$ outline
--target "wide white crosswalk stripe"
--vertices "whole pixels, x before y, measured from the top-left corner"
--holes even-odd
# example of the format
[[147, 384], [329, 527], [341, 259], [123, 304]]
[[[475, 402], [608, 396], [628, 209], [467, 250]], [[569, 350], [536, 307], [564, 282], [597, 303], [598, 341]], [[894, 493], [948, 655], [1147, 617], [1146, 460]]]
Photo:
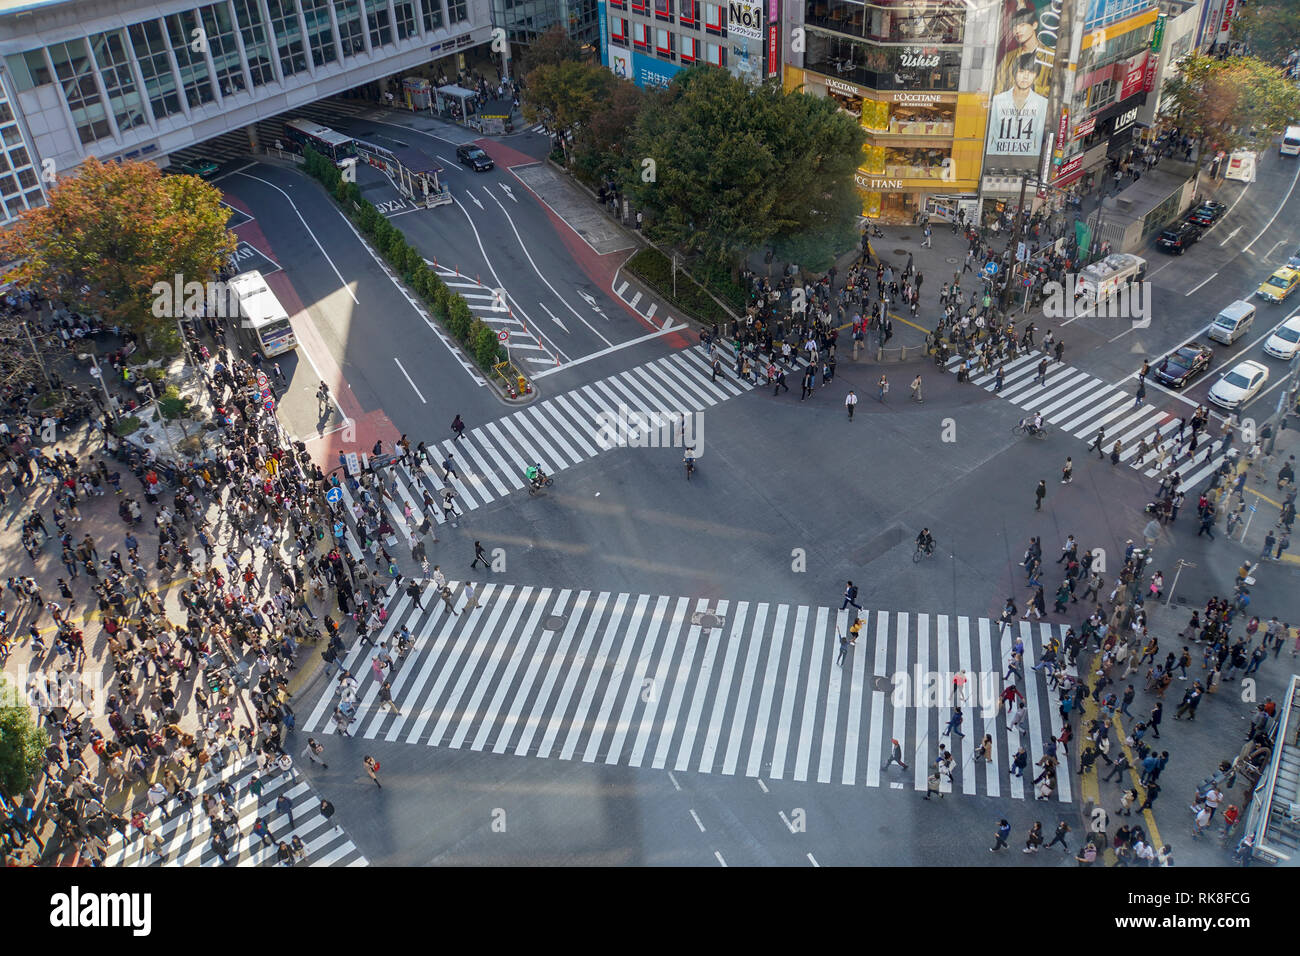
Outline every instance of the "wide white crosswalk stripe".
[[[941, 743], [956, 760], [953, 781], [941, 780], [944, 794], [1033, 796], [1022, 780], [1003, 776], [1023, 738], [1033, 767], [1060, 723], [1045, 671], [1027, 670], [1024, 738], [997, 711], [1013, 634], [1023, 637], [1027, 669], [1058, 625], [1022, 622], [999, 638], [994, 621], [942, 613], [863, 611], [864, 629], [842, 666], [837, 666], [838, 634], [849, 622], [839, 608], [616, 592], [571, 592], [527, 585], [486, 583], [480, 596], [481, 609], [452, 616], [425, 583], [419, 609], [403, 589], [391, 589], [389, 618], [375, 640], [390, 640], [405, 625], [416, 641], [413, 651], [386, 675], [401, 714], [377, 706], [378, 682], [369, 666], [374, 648], [356, 645], [344, 658], [360, 685], [355, 735], [365, 738], [596, 763], [866, 786], [903, 784], [923, 792]], [[332, 734], [333, 687], [303, 724], [302, 733]], [[882, 772], [893, 737], [900, 740], [908, 770]], [[942, 736], [955, 702], [963, 706], [965, 736]], [[995, 738], [994, 760], [977, 765], [973, 752], [986, 732]], [[1066, 763], [1060, 765], [1057, 801], [1072, 801], [1073, 786]], [[954, 697], [956, 673], [966, 672], [964, 691]]]
[[[239, 836], [232, 842], [228, 858], [233, 866], [272, 865], [276, 862], [274, 844], [267, 846], [250, 832], [257, 817], [265, 818], [272, 840], [289, 842], [295, 834], [301, 838], [306, 848], [307, 865], [368, 865], [366, 860], [339, 825], [328, 823], [319, 812], [320, 798], [296, 768], [288, 776], [278, 770], [262, 773], [263, 790], [259, 800], [248, 788], [257, 771], [256, 761], [250, 758], [231, 762], [219, 772], [211, 773], [211, 763], [205, 777], [189, 789], [196, 795], [190, 811], [182, 810], [172, 801], [168, 801], [169, 813], [160, 807], [146, 813], [151, 835], [147, 842], [132, 828], [126, 838], [115, 831], [107, 841], [106, 866], [141, 866], [159, 863], [166, 866], [221, 866], [221, 860], [211, 847], [212, 830], [200, 804], [204, 793], [216, 794], [219, 785], [227, 781], [234, 790], [233, 806], [237, 815]], [[276, 802], [282, 794], [291, 798], [293, 825], [276, 808]], [[163, 840], [161, 860], [150, 848], [154, 834]]]
[[[1167, 456], [1165, 464], [1182, 477], [1181, 489], [1189, 493], [1221, 466], [1223, 458], [1216, 444], [1215, 455], [1206, 461], [1204, 451], [1191, 452], [1186, 445], [1175, 449], [1173, 441], [1179, 417], [1189, 417], [1183, 408], [1172, 412], [1157, 404], [1136, 405], [1136, 389], [1127, 390], [1104, 382], [1079, 370], [1056, 363], [1049, 364], [1045, 387], [1036, 383], [1040, 353], [1030, 353], [1005, 364], [1003, 389], [993, 394], [1029, 411], [1043, 413], [1045, 419], [1060, 430], [1091, 443], [1099, 429], [1105, 428], [1104, 449], [1108, 458], [1115, 441], [1121, 441], [1120, 461], [1150, 477], [1159, 475], [1155, 448], [1139, 459], [1139, 443], [1155, 437], [1173, 453]], [[996, 382], [996, 371], [974, 375], [971, 382], [992, 393]], [[953, 356], [946, 367], [953, 370], [962, 359]]]

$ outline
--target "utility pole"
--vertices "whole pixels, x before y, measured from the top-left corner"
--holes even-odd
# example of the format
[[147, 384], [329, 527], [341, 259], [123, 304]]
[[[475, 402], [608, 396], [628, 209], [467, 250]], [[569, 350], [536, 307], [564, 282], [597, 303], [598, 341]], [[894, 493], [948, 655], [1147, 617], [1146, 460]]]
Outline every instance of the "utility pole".
[[1169, 590], [1167, 598], [1164, 605], [1169, 607], [1173, 599], [1173, 595], [1183, 568], [1196, 568], [1195, 564], [1186, 561], [1180, 558], [1176, 563], [1175, 575]]
[[45, 364], [33, 337], [30, 328], [29, 322], [24, 318], [22, 324], [47, 386], [47, 391], [53, 391], [53, 387]]

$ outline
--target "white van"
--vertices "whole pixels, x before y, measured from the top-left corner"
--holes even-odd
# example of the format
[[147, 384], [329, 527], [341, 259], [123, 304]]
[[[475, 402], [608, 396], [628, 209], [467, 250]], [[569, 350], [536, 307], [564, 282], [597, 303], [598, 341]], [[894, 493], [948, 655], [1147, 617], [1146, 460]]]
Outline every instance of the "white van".
[[1229, 346], [1252, 326], [1256, 312], [1255, 307], [1246, 301], [1237, 300], [1221, 311], [1211, 324], [1208, 331], [1208, 338]]
[[1130, 281], [1140, 280], [1145, 276], [1147, 269], [1147, 261], [1139, 256], [1123, 253], [1114, 253], [1101, 260], [1086, 267], [1079, 274], [1076, 289], [1076, 294], [1085, 298], [1089, 304], [1094, 304], [1100, 299], [1105, 299], [1115, 294]]
[[1285, 129], [1279, 150], [1280, 156], [1300, 156], [1300, 126], [1290, 126]]
[[1243, 149], [1232, 152], [1228, 159], [1227, 167], [1223, 174], [1224, 179], [1253, 183], [1256, 177], [1256, 153], [1250, 150]]

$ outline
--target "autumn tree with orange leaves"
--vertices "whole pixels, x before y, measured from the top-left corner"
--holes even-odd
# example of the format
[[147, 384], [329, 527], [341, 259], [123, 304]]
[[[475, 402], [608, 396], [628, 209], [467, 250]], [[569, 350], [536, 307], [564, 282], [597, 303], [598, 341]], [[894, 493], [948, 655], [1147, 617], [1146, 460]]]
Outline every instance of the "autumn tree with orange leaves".
[[178, 273], [185, 281], [209, 282], [234, 251], [237, 242], [226, 226], [231, 211], [220, 203], [220, 191], [197, 177], [164, 175], [150, 162], [103, 163], [91, 157], [72, 174], [60, 177], [49, 193], [49, 205], [27, 211], [8, 232], [0, 236], [0, 261], [20, 261], [6, 278], [84, 311], [100, 313], [107, 322], [118, 324], [136, 333], [151, 350], [171, 351], [179, 345], [173, 320], [152, 315], [155, 282], [171, 283]]

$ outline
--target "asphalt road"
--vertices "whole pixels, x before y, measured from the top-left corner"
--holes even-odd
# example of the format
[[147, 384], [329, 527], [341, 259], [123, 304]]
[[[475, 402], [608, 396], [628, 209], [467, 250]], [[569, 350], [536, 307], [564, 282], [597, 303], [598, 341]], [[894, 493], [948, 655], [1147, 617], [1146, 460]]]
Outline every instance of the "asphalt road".
[[[562, 367], [544, 379], [544, 396], [577, 410], [564, 426], [495, 401], [473, 379], [361, 245], [319, 189], [294, 169], [261, 165], [222, 179], [233, 204], [256, 217], [240, 233], [283, 269], [283, 282], [302, 304], [300, 366], [284, 363], [292, 381], [284, 414], [300, 435], [338, 427], [316, 416], [313, 364], [335, 367], [355, 417], [375, 416], [414, 439], [440, 438], [456, 412], [470, 424], [462, 468], [490, 461], [476, 430], [491, 427], [502, 471], [524, 461], [529, 433], [561, 450], [593, 427], [584, 412], [608, 410], [635, 386], [660, 410], [690, 409], [703, 439], [699, 470], [688, 484], [677, 448], [612, 447], [553, 463], [557, 485], [544, 495], [486, 494], [428, 550], [453, 580], [465, 580], [476, 539], [501, 560], [497, 571], [473, 573], [480, 587], [604, 593], [619, 610], [586, 626], [561, 653], [526, 624], [528, 604], [486, 601], [477, 631], [411, 617], [420, 642], [399, 704], [416, 720], [445, 726], [411, 742], [375, 711], [358, 739], [328, 735], [333, 771], [306, 770], [372, 863], [551, 863], [729, 865], [986, 864], [992, 826], [1004, 814], [1021, 834], [1034, 819], [1081, 821], [1078, 789], [1045, 805], [1012, 793], [1004, 772], [1013, 740], [997, 729], [1001, 777], [969, 766], [969, 742], [954, 744], [964, 767], [942, 799], [924, 802], [924, 766], [934, 755], [948, 707], [895, 705], [886, 692], [900, 669], [1001, 671], [999, 647], [981, 648], [978, 634], [1009, 594], [1025, 602], [1018, 560], [1030, 536], [1040, 536], [1049, 563], [1068, 533], [1119, 562], [1126, 538], [1140, 538], [1153, 482], [1127, 460], [1117, 467], [1086, 454], [1086, 439], [1061, 426], [1042, 442], [1015, 438], [1009, 429], [1044, 394], [1064, 420], [1094, 413], [1070, 412], [1074, 385], [1091, 378], [1127, 432], [1148, 426], [1118, 393], [1138, 364], [1195, 335], [1221, 306], [1253, 290], [1299, 241], [1292, 167], [1266, 158], [1256, 182], [1196, 248], [1176, 260], [1151, 255], [1156, 310], [1149, 330], [1082, 319], [1069, 326], [1068, 369], [1054, 368], [1044, 391], [1023, 398], [960, 384], [929, 365], [888, 366], [889, 401], [875, 401], [880, 366], [842, 356], [835, 380], [806, 401], [756, 388], [690, 405], [690, 395], [710, 378], [692, 346], [672, 376], [655, 363], [671, 352], [604, 292], [540, 203], [500, 168], [481, 175], [447, 165], [456, 205], [418, 213], [392, 207], [393, 220], [430, 259], [491, 274]], [[709, 631], [684, 623], [675, 651], [642, 642], [636, 596], [720, 608], [773, 608], [770, 631]], [[1198, 539], [1184, 522], [1157, 543], [1158, 560], [1193, 559], [1178, 588], [1195, 600], [1230, 586], [1241, 548]], [[839, 676], [833, 662], [842, 588], [851, 578], [876, 634], [857, 648]], [[1255, 607], [1300, 620], [1293, 569], [1280, 566], [1260, 578]], [[552, 721], [579, 749], [556, 760], [509, 735], [529, 725], [530, 711]], [[701, 771], [708, 744], [727, 732], [751, 748], [753, 772]], [[1032, 759], [1055, 726], [1041, 675], [1034, 675]], [[642, 663], [666, 678], [664, 713], [649, 709], [629, 669]], [[1262, 304], [1255, 331], [1233, 350], [1216, 348], [1216, 372], [1290, 311]], [[1218, 761], [1217, 744], [1188, 741], [1178, 755], [1186, 768]], [[327, 683], [317, 675], [298, 696], [300, 714], [323, 710]], [[618, 728], [662, 740], [668, 759], [657, 767]], [[913, 564], [914, 536], [925, 525], [938, 537], [938, 556]], [[1211, 375], [1180, 396], [1151, 398], [1163, 410], [1191, 409]], [[912, 764], [907, 772], [875, 766], [894, 736]], [[384, 768], [382, 792], [359, 772], [362, 753], [379, 756]], [[925, 404], [909, 402], [906, 384], [916, 372], [925, 376]], [[1056, 482], [1067, 455], [1077, 463], [1071, 486]], [[850, 387], [862, 401], [852, 422], [842, 406]], [[1043, 510], [1034, 510], [1034, 483], [1049, 485]], [[386, 186], [363, 183], [378, 203]], [[1066, 854], [1032, 864], [1073, 864]], [[1078, 625], [1076, 611], [1051, 621]], [[450, 160], [452, 143], [431, 150]]]

